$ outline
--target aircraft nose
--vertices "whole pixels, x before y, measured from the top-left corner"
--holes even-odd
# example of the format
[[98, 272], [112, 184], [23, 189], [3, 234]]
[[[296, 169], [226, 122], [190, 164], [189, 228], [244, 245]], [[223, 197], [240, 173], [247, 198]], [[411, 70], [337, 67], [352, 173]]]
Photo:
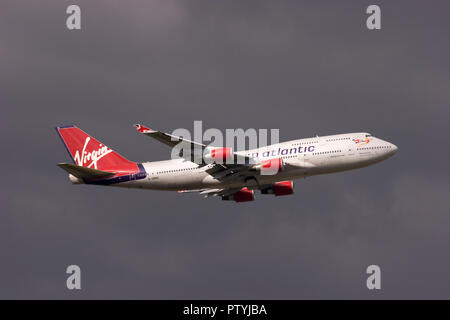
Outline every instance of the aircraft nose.
[[392, 154], [394, 154], [398, 151], [398, 147], [394, 144], [391, 143], [391, 146]]

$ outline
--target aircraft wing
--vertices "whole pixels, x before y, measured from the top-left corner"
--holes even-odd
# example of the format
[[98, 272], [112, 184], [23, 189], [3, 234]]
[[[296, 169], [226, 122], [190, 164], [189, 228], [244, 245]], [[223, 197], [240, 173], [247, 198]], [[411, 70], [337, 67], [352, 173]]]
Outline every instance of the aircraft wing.
[[231, 195], [240, 190], [242, 188], [226, 188], [224, 189], [206, 189], [186, 190], [181, 190], [177, 192], [182, 193], [198, 193], [202, 195], [204, 195], [205, 198], [213, 196], [226, 196]]
[[162, 131], [153, 130], [140, 124], [134, 124], [135, 128], [141, 133], [153, 138], [171, 147], [175, 147], [178, 143], [183, 142], [190, 144], [194, 146], [195, 145], [203, 150], [206, 146], [206, 145], [193, 141], [185, 139], [181, 137], [175, 136], [168, 133], [160, 132]]
[[[203, 144], [166, 133], [159, 131], [153, 130], [143, 125], [139, 124], [135, 124], [134, 126], [139, 132], [155, 139], [173, 148], [179, 143], [184, 143], [191, 146], [191, 150], [199, 149], [203, 153], [207, 146]], [[255, 162], [253, 158], [233, 153], [233, 163], [216, 164], [213, 168], [209, 169], [214, 173], [219, 172], [226, 170], [230, 168], [242, 167], [247, 167]], [[192, 161], [192, 159], [190, 156], [185, 159]]]

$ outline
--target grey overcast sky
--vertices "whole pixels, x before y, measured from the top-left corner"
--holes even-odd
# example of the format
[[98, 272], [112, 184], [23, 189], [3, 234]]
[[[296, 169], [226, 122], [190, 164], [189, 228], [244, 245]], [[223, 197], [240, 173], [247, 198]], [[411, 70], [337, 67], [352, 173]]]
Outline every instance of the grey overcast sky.
[[[252, 298], [257, 299], [344, 298], [450, 298], [450, 189], [449, 182], [450, 30], [449, 1], [242, 1], [184, 0], [121, 1], [109, 0], [37, 1], [3, 0], [0, 5], [0, 101], [2, 114], [0, 128], [2, 181], [0, 196], [0, 298], [180, 298], [191, 299]], [[66, 174], [54, 164], [70, 160], [54, 130], [55, 125], [75, 124], [133, 161], [152, 161], [170, 158], [170, 149], [136, 132], [131, 124], [141, 122], [159, 130], [192, 129], [194, 120], [202, 120], [205, 128], [280, 128], [280, 140], [364, 130], [399, 146], [399, 152], [391, 159], [364, 169], [296, 181], [296, 194], [286, 197], [258, 196], [257, 201], [243, 204], [174, 193], [71, 185]], [[77, 263], [82, 269], [82, 291], [66, 290], [66, 266]], [[366, 7], [371, 4], [381, 5], [383, 29], [370, 32], [366, 27]], [[374, 292], [366, 289], [366, 266], [377, 263], [382, 271], [382, 290]], [[77, 3], [82, 9], [82, 31], [66, 30], [66, 7]]]

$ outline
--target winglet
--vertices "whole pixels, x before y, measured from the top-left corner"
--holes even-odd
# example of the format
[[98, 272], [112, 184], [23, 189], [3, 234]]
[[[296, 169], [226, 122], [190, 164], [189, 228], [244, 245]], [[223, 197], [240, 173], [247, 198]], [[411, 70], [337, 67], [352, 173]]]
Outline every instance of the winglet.
[[149, 133], [153, 131], [155, 130], [151, 130], [151, 129], [140, 124], [135, 124], [134, 127], [141, 133]]

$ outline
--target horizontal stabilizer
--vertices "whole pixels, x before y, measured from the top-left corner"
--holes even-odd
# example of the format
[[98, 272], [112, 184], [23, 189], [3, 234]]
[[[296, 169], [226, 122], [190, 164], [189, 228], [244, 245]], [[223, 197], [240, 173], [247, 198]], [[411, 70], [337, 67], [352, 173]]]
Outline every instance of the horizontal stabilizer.
[[56, 165], [58, 166], [70, 174], [71, 174], [76, 177], [82, 179], [91, 179], [108, 178], [113, 176], [117, 173], [113, 172], [108, 172], [96, 169], [79, 166], [74, 164], [66, 163], [60, 163]]

